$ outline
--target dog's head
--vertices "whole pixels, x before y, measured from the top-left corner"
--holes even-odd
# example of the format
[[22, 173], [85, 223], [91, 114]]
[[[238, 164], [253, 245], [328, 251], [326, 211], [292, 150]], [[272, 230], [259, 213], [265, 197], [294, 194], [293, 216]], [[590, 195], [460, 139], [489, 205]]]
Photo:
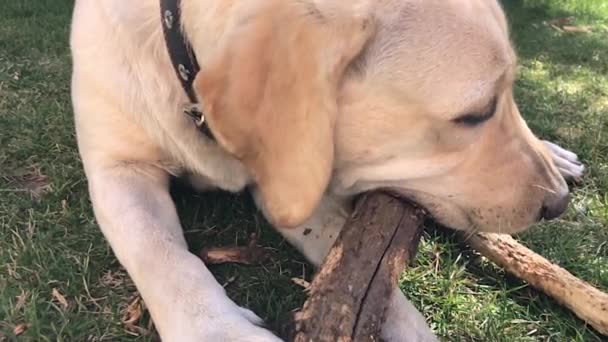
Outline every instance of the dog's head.
[[338, 1], [273, 1], [254, 2], [243, 17], [235, 23], [217, 57], [197, 78], [195, 87], [203, 103], [209, 124], [220, 144], [248, 166], [257, 182], [269, 219], [279, 226], [296, 226], [309, 216], [328, 187], [334, 192], [347, 195], [378, 188], [389, 188], [414, 199], [429, 210], [440, 222], [457, 229], [474, 229], [510, 233], [527, 227], [542, 217], [557, 216], [567, 204], [568, 189], [543, 145], [530, 131], [517, 109], [512, 92], [516, 63], [503, 13], [496, 2], [487, 0], [373, 1], [344, 2]]

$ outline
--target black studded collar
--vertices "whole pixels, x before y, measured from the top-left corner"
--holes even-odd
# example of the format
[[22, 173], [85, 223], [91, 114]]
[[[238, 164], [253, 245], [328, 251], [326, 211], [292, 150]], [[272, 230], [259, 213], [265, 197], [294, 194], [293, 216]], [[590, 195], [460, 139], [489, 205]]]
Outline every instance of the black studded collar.
[[181, 0], [160, 0], [160, 7], [163, 31], [166, 46], [174, 69], [177, 77], [181, 84], [190, 102], [190, 104], [184, 109], [184, 113], [192, 118], [197, 127], [210, 139], [214, 140], [213, 135], [205, 121], [204, 113], [197, 107], [198, 101], [192, 85], [195, 78], [200, 69], [197, 59], [189, 42], [182, 32], [181, 21]]

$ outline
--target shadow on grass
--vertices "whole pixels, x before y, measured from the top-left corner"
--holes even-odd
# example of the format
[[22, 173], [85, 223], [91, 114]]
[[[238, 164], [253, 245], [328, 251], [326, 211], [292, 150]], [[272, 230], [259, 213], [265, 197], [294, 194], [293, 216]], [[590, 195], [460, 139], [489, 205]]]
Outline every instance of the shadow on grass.
[[[608, 17], [596, 14], [589, 10], [582, 13], [569, 11], [553, 6], [549, 6], [548, 2], [538, 2], [530, 6], [530, 1], [514, 0], [512, 1], [503, 1], [503, 6], [507, 14], [510, 25], [512, 38], [515, 42], [519, 57], [524, 60], [531, 59], [564, 65], [577, 66], [582, 64], [598, 73], [608, 73], [608, 65], [603, 60], [608, 53]], [[598, 24], [593, 26], [593, 33], [575, 33], [561, 32], [543, 23], [557, 18], [570, 17], [580, 18], [584, 21]]]
[[[450, 270], [449, 264], [453, 263], [459, 267], [463, 267], [466, 274], [459, 277], [470, 279], [475, 286], [469, 291], [482, 288], [495, 294], [500, 297], [508, 298], [508, 302], [527, 309], [521, 313], [521, 318], [515, 320], [535, 322], [549, 320], [552, 324], [532, 324], [536, 329], [533, 336], [542, 340], [546, 338], [550, 340], [552, 335], [557, 331], [563, 336], [578, 336], [587, 341], [603, 341], [601, 335], [591, 327], [587, 325], [571, 311], [543, 293], [531, 286], [523, 280], [508, 273], [504, 269], [481, 257], [479, 253], [470, 248], [455, 231], [431, 222], [426, 224], [427, 233], [431, 240], [438, 240], [442, 245], [450, 247], [443, 252], [446, 253], [446, 260], [442, 262], [442, 266]], [[570, 271], [569, 265], [564, 265], [550, 257], [545, 257]], [[608, 289], [608, 282], [603, 281], [598, 288], [603, 289]], [[524, 245], [528, 245], [524, 235], [523, 240]], [[476, 341], [474, 334], [468, 337]], [[474, 331], [466, 331], [465, 335], [472, 333]], [[503, 329], [511, 324], [507, 322]], [[505, 324], [505, 322], [498, 322], [498, 324]], [[491, 321], [493, 317], [487, 317]], [[534, 246], [529, 247], [534, 250]], [[572, 272], [577, 276], [577, 272]], [[521, 237], [517, 239], [522, 241]]]
[[303, 278], [310, 281], [313, 274], [313, 268], [263, 217], [257, 210], [251, 196], [242, 194], [238, 195], [221, 192], [198, 193], [179, 181], [174, 181], [172, 185], [172, 195], [175, 201], [190, 251], [197, 254], [205, 247], [238, 246], [247, 244], [252, 233], [256, 234], [259, 245], [272, 249], [272, 258], [259, 265], [246, 266], [235, 264], [209, 265], [208, 267], [220, 284], [224, 285], [230, 298], [240, 305], [250, 309], [263, 318], [271, 330], [280, 333], [288, 321], [292, 311], [301, 307], [306, 298], [303, 288], [295, 284], [290, 278]]
[[[594, 131], [606, 129], [608, 122], [603, 115], [608, 104], [606, 89], [594, 82], [592, 74], [579, 67], [579, 75], [572, 74], [565, 77], [555, 74], [554, 70], [546, 70], [543, 76], [533, 70], [528, 70], [520, 74], [516, 83], [515, 92], [516, 101], [520, 110], [533, 131], [539, 134], [545, 139], [553, 139], [562, 140], [575, 145], [580, 149], [589, 138], [583, 134], [584, 130], [588, 134], [590, 130]], [[598, 80], [598, 82], [608, 82], [608, 80]], [[591, 79], [582, 79], [589, 76]]]
[[[503, 5], [508, 15], [515, 47], [518, 51], [520, 70], [515, 88], [515, 95], [519, 108], [532, 130], [544, 139], [553, 140], [578, 154], [587, 167], [584, 187], [589, 186], [601, 196], [608, 188], [608, 141], [604, 134], [608, 129], [608, 28], [608, 9], [594, 12], [592, 6], [601, 6], [600, 1], [514, 0], [504, 0]], [[567, 16], [573, 16], [585, 23], [591, 23], [594, 33], [572, 33], [560, 32], [542, 22]], [[571, 7], [578, 7], [579, 11], [574, 11]]]

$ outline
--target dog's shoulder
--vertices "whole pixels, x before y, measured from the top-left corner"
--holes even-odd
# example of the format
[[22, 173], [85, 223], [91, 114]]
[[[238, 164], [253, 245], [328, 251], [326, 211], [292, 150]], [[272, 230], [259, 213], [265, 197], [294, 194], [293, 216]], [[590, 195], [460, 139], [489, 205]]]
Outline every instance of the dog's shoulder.
[[106, 2], [76, 1], [71, 32], [71, 47], [73, 59], [72, 87], [79, 146], [84, 159], [99, 155], [105, 158], [124, 160], [142, 160], [154, 163], [174, 174], [186, 171], [204, 176], [216, 186], [233, 191], [241, 190], [249, 181], [249, 176], [241, 164], [200, 133], [190, 118], [182, 112], [187, 99], [176, 77], [168, 57], [160, 24], [158, 5], [154, 6], [150, 1], [128, 2], [110, 0]]

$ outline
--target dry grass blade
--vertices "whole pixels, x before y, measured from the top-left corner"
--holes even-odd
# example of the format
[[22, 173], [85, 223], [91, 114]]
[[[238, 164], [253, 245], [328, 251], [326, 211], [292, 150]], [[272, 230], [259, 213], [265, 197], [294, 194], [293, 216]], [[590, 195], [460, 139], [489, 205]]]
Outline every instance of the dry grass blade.
[[68, 308], [69, 304], [67, 300], [63, 294], [61, 294], [57, 288], [53, 288], [52, 290], [52, 294], [53, 300], [60, 304], [64, 309], [64, 310]]
[[568, 26], [563, 26], [562, 28], [565, 32], [578, 33], [591, 33], [592, 31], [592, 27], [587, 25], [578, 26], [566, 25]]
[[567, 17], [563, 17], [557, 18], [544, 22], [545, 25], [551, 27], [556, 30], [560, 32], [579, 33], [592, 33], [592, 27], [587, 25], [578, 25], [574, 24], [575, 18], [576, 17], [570, 16]]
[[293, 283], [301, 287], [305, 290], [309, 290], [310, 286], [310, 282], [306, 281], [305, 279], [293, 277], [291, 280]]
[[263, 263], [266, 260], [270, 258], [271, 254], [270, 250], [266, 248], [257, 245], [257, 238], [253, 233], [247, 246], [223, 247], [215, 247], [203, 249], [200, 253], [201, 259], [207, 264], [237, 263], [245, 265], [254, 265]]
[[142, 318], [145, 311], [145, 306], [143, 300], [140, 295], [136, 293], [125, 309], [124, 309], [121, 321], [127, 331], [131, 334], [137, 336], [146, 336], [150, 334], [152, 330], [139, 326], [138, 324]]
[[16, 188], [15, 191], [21, 191], [29, 193], [34, 199], [38, 199], [53, 189], [50, 183], [49, 177], [43, 174], [40, 167], [32, 165], [25, 169], [17, 171], [14, 175], [5, 177], [7, 178], [9, 184]]
[[13, 334], [16, 336], [22, 335], [25, 331], [31, 327], [31, 324], [27, 323], [21, 323], [17, 325], [16, 325], [14, 329], [13, 330]]

